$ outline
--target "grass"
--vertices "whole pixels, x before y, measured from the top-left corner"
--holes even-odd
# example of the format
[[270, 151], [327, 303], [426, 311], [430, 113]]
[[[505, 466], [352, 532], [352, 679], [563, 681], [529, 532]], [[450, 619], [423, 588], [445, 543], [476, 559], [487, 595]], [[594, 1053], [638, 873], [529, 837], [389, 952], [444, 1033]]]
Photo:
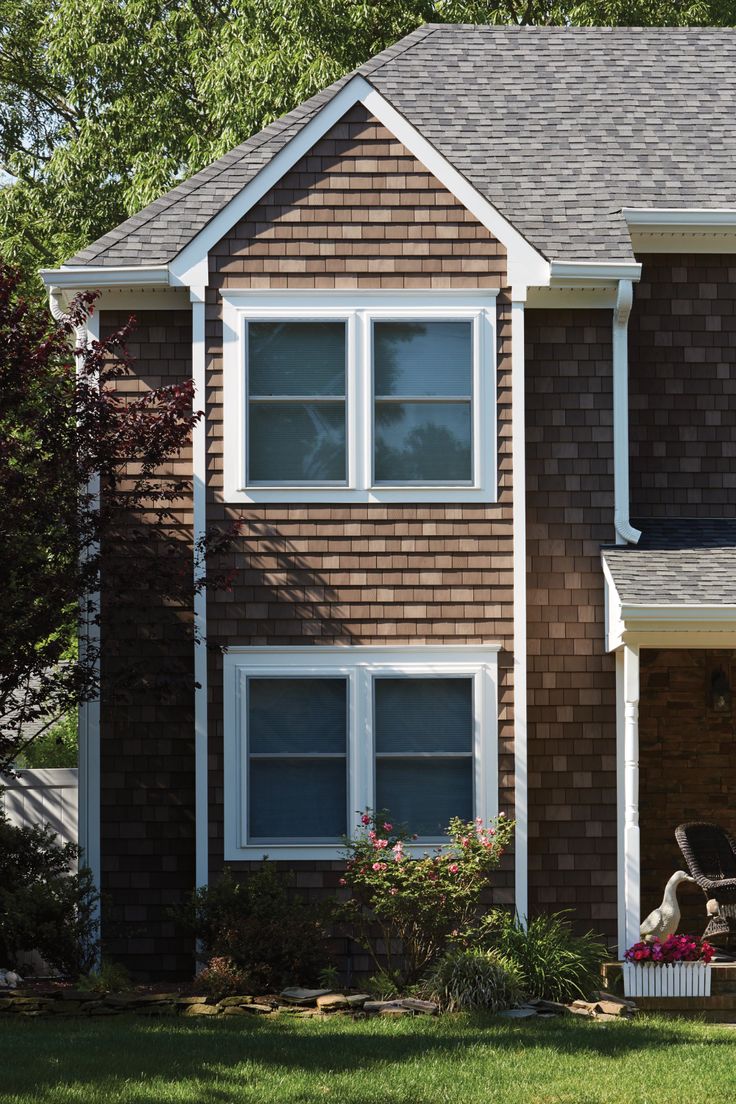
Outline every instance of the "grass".
[[576, 1020], [516, 1021], [460, 1016], [456, 1017], [358, 1021], [335, 1018], [295, 1023], [288, 1018], [152, 1021], [130, 1016], [101, 1020], [4, 1020], [0, 1026], [0, 1100], [5, 1104], [308, 1104], [322, 1100], [343, 1104], [561, 1104], [706, 1104], [736, 1099], [735, 1037], [731, 1028], [644, 1017], [634, 1022], [598, 1024]]

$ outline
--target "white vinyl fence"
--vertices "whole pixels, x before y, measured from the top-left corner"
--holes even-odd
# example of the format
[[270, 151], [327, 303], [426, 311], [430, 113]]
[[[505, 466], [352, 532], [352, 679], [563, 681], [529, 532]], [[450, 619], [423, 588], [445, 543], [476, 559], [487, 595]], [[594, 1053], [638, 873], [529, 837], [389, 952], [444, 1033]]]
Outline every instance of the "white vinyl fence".
[[0, 799], [6, 814], [12, 823], [22, 827], [43, 824], [48, 824], [57, 835], [61, 843], [78, 842], [78, 768], [50, 768], [46, 769], [25, 769], [19, 771], [17, 777], [3, 782], [5, 789]]

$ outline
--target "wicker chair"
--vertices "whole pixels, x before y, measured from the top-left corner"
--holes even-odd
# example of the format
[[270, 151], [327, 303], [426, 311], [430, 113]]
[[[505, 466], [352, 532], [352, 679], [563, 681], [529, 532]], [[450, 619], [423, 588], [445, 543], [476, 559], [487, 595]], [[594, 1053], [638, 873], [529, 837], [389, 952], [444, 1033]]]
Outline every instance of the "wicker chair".
[[711, 915], [702, 938], [731, 944], [736, 941], [736, 841], [732, 835], [718, 825], [706, 822], [690, 822], [678, 826], [675, 832], [676, 839], [692, 876], [701, 887], [708, 899], [715, 899], [718, 904], [717, 912]]

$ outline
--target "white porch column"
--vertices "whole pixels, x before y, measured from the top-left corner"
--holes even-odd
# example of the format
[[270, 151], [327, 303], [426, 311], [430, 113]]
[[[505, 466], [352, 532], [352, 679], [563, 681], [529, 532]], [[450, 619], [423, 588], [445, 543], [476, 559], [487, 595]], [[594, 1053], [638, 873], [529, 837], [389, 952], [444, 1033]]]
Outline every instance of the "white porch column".
[[[195, 702], [195, 846], [196, 888], [208, 885], [208, 709], [207, 705], [208, 681], [206, 642], [207, 626], [207, 589], [200, 589], [194, 599], [194, 619], [195, 639], [194, 650]], [[195, 586], [201, 581], [199, 574], [203, 569], [196, 556], [201, 550], [200, 543], [206, 533], [206, 458], [207, 436], [206, 419], [204, 415], [195, 425], [193, 432], [193, 538], [195, 554], [194, 571]], [[206, 410], [206, 376], [205, 337], [206, 307], [204, 288], [190, 288], [192, 308], [192, 364], [194, 387], [194, 409]]]
[[640, 846], [639, 821], [639, 646], [625, 644], [623, 648], [623, 701], [619, 700], [618, 708], [623, 710], [623, 839], [622, 843], [623, 863], [624, 932], [619, 934], [619, 955], [639, 939], [640, 915]]

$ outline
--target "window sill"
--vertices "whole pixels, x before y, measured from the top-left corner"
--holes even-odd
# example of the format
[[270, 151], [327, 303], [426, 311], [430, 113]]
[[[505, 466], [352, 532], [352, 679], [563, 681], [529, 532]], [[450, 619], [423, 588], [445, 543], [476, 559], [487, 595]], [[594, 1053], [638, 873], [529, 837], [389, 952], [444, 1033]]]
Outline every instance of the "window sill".
[[226, 504], [306, 503], [325, 504], [344, 504], [449, 503], [483, 502], [491, 504], [498, 502], [496, 490], [486, 486], [390, 486], [365, 489], [354, 489], [343, 487], [255, 487], [244, 489], [225, 484], [223, 495]]

